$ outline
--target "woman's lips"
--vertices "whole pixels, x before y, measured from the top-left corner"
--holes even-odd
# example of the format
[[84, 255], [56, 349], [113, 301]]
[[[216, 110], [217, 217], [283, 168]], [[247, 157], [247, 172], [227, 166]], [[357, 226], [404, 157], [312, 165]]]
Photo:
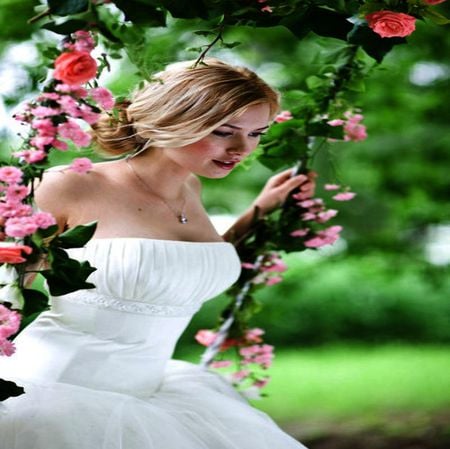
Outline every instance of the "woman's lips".
[[213, 160], [214, 163], [221, 168], [225, 170], [232, 170], [234, 167], [238, 162], [239, 161], [225, 161]]

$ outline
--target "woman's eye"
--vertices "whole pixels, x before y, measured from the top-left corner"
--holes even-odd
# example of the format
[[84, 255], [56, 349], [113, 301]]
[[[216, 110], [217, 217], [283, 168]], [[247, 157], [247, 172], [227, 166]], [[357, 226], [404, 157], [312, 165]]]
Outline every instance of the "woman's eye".
[[216, 130], [211, 132], [213, 133], [211, 134], [221, 137], [228, 137], [232, 135], [232, 133], [230, 132]]
[[255, 137], [255, 138], [263, 136], [266, 133], [262, 132], [253, 132], [255, 133], [250, 133], [249, 136], [251, 137]]

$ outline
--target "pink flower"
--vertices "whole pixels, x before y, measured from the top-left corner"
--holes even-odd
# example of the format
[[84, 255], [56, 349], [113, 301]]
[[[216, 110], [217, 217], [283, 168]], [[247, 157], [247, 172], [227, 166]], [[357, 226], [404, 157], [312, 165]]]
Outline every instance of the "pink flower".
[[34, 129], [38, 130], [40, 135], [53, 136], [54, 136], [56, 132], [56, 128], [53, 124], [52, 120], [48, 118], [44, 118], [40, 119], [36, 119], [31, 122], [31, 127]]
[[204, 346], [210, 346], [215, 340], [217, 336], [217, 333], [209, 330], [203, 329], [204, 330], [199, 330], [195, 336], [195, 338], [197, 342]]
[[73, 141], [77, 145], [81, 147], [88, 146], [91, 140], [91, 136], [83, 131], [77, 123], [70, 119], [66, 122], [62, 123], [58, 125], [58, 129], [59, 135], [63, 138], [69, 139]]
[[347, 141], [361, 141], [366, 139], [367, 137], [367, 133], [365, 125], [353, 123], [349, 121], [345, 126], [344, 129], [345, 133], [344, 140]]
[[331, 126], [335, 127], [344, 125], [344, 120], [340, 119], [332, 119], [334, 120], [327, 121], [327, 125], [328, 124]]
[[[24, 151], [15, 152], [12, 154], [16, 157], [22, 159], [29, 164], [30, 164], [41, 161], [47, 157], [47, 154], [42, 150], [22, 150]], [[53, 144], [53, 146], [55, 142], [54, 140]]]
[[0, 202], [0, 216], [4, 218], [27, 216], [31, 214], [33, 210], [31, 206], [23, 204], [19, 202], [12, 202], [6, 201], [8, 202]]
[[115, 103], [114, 97], [108, 89], [101, 87], [90, 89], [89, 93], [93, 100], [100, 105], [103, 109], [108, 110], [113, 108]]
[[303, 208], [309, 208], [315, 205], [317, 203], [314, 200], [310, 199], [309, 200], [305, 200], [298, 203], [296, 204]]
[[54, 63], [55, 69], [53, 76], [56, 79], [61, 81], [66, 84], [73, 85], [80, 85], [90, 80], [96, 76], [97, 70], [97, 64], [94, 58], [93, 59], [87, 51], [71, 51], [60, 54]]
[[233, 363], [229, 360], [223, 360], [219, 361], [215, 361], [210, 364], [211, 368], [221, 368], [228, 367]]
[[273, 9], [269, 6], [267, 5], [261, 8], [262, 13], [263, 12], [265, 12], [272, 13], [273, 11]]
[[55, 88], [56, 91], [66, 93], [71, 93], [78, 98], [84, 98], [88, 95], [88, 91], [84, 88], [80, 86], [76, 85], [70, 85], [62, 83], [58, 84]]
[[288, 267], [282, 259], [278, 257], [271, 257], [269, 261], [261, 267], [261, 271], [268, 272], [282, 272], [286, 271]]
[[274, 120], [276, 123], [280, 123], [293, 119], [293, 117], [290, 111], [286, 110], [285, 111], [281, 111], [274, 119]]
[[43, 118], [56, 115], [59, 115], [61, 111], [58, 109], [42, 106], [38, 106], [34, 108], [33, 108], [31, 112], [36, 117]]
[[258, 388], [263, 388], [267, 385], [270, 380], [270, 377], [266, 377], [266, 378], [257, 380], [253, 383], [253, 387], [254, 386]]
[[77, 158], [73, 160], [69, 167], [69, 169], [70, 169], [80, 174], [82, 174], [86, 173], [90, 170], [92, 169], [93, 165], [90, 159], [88, 158], [82, 157], [84, 158]]
[[332, 198], [337, 201], [348, 201], [352, 199], [356, 196], [356, 193], [350, 192], [342, 192], [333, 196]]
[[6, 307], [0, 304], [0, 339], [5, 339], [13, 335], [18, 331], [20, 326], [21, 318], [20, 314], [15, 311], [10, 310]]
[[83, 104], [80, 108], [80, 117], [89, 124], [91, 125], [95, 123], [99, 120], [100, 114], [94, 111], [91, 106], [90, 106]]
[[262, 342], [262, 338], [260, 337], [266, 332], [262, 329], [258, 328], [252, 328], [254, 329], [249, 329], [245, 334], [245, 339], [249, 342], [259, 343]]
[[309, 229], [299, 229], [292, 231], [290, 234], [290, 236], [295, 237], [302, 237], [308, 234], [309, 233]]
[[232, 380], [237, 381], [241, 381], [246, 378], [251, 374], [251, 371], [249, 370], [239, 370], [241, 371], [234, 372], [232, 375]]
[[57, 139], [56, 139], [52, 142], [52, 146], [56, 149], [57, 149], [61, 151], [67, 151], [68, 149], [68, 144], [65, 142], [61, 141]]
[[330, 220], [331, 218], [335, 217], [338, 213], [338, 211], [333, 209], [329, 209], [329, 210], [322, 212], [318, 213], [316, 221], [320, 223], [323, 223]]
[[14, 343], [8, 340], [1, 340], [0, 338], [0, 355], [3, 356], [9, 356], [13, 355], [15, 351], [15, 347]]
[[315, 220], [316, 218], [316, 214], [311, 212], [306, 212], [302, 214], [301, 217], [303, 221], [308, 221]]
[[384, 38], [397, 37], [405, 37], [411, 34], [415, 29], [415, 24], [416, 18], [407, 14], [386, 10], [382, 10], [366, 15], [366, 19], [370, 28], [376, 33]]
[[6, 197], [8, 202], [19, 202], [21, 201], [28, 195], [29, 191], [28, 187], [27, 187], [23, 185], [16, 184], [12, 184], [10, 185], [9, 185], [6, 191]]
[[38, 100], [43, 100], [47, 99], [54, 100], [58, 100], [59, 98], [59, 94], [54, 92], [44, 92], [39, 95]]
[[73, 35], [76, 40], [74, 47], [75, 50], [81, 52], [86, 52], [90, 53], [95, 47], [95, 42], [91, 35], [88, 31], [80, 30], [73, 33]]
[[283, 278], [280, 276], [272, 276], [266, 280], [265, 285], [270, 286], [277, 284], [281, 282], [282, 282]]
[[255, 267], [256, 266], [252, 263], [245, 262], [241, 263], [242, 268], [247, 269], [254, 269]]
[[44, 151], [48, 145], [52, 144], [54, 137], [50, 136], [43, 136], [37, 135], [30, 140], [31, 145], [32, 145], [36, 148], [41, 151]]
[[325, 190], [329, 191], [334, 190], [336, 190], [340, 189], [341, 186], [336, 184], [325, 184], [324, 187]]
[[72, 96], [68, 95], [62, 95], [59, 100], [58, 102], [60, 105], [62, 110], [67, 114], [72, 117], [80, 117], [81, 113], [79, 109], [79, 106], [77, 102]]
[[45, 229], [57, 223], [54, 217], [50, 213], [44, 212], [38, 212], [33, 215], [32, 216], [31, 218], [35, 224], [38, 228]]
[[15, 167], [11, 166], [5, 166], [0, 168], [0, 181], [12, 184], [13, 183], [18, 183], [22, 180], [23, 174], [23, 172], [19, 169]]
[[21, 238], [34, 233], [38, 228], [34, 221], [31, 217], [25, 217], [16, 217], [8, 218], [5, 223], [5, 232], [7, 236], [12, 237], [16, 237]]

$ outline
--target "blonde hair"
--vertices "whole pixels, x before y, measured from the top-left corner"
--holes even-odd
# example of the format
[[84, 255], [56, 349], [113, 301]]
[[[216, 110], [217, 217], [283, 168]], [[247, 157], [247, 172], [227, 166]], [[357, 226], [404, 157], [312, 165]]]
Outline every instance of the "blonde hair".
[[216, 59], [208, 58], [204, 64], [193, 66], [193, 61], [172, 64], [156, 75], [140, 89], [134, 91], [129, 102], [122, 102], [117, 105], [118, 113], [114, 116], [104, 114], [93, 127], [94, 140], [102, 153], [111, 157], [134, 151], [140, 151], [152, 147], [175, 148], [191, 144], [205, 137], [216, 128], [230, 119], [243, 113], [248, 107], [259, 104], [269, 104], [271, 119], [275, 116], [279, 108], [279, 94], [269, 86], [251, 70], [243, 67], [232, 66]]

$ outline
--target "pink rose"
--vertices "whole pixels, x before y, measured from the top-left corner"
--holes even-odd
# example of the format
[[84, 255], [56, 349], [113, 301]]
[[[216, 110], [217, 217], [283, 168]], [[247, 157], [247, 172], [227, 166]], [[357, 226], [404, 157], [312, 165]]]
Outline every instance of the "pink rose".
[[0, 339], [0, 355], [3, 356], [9, 356], [13, 355], [15, 351], [15, 347], [14, 343], [8, 340], [4, 340]]
[[292, 119], [293, 117], [290, 111], [284, 110], [286, 111], [281, 111], [274, 119], [275, 122], [277, 123], [281, 123]]
[[89, 93], [96, 103], [98, 103], [103, 109], [108, 110], [113, 108], [115, 103], [114, 97], [108, 89], [102, 87], [98, 87], [90, 90]]
[[196, 341], [202, 345], [206, 346], [210, 346], [215, 340], [217, 335], [215, 332], [209, 330], [203, 329], [204, 330], [199, 330], [195, 336]]
[[21, 180], [23, 176], [23, 172], [19, 169], [15, 167], [11, 166], [5, 166], [0, 168], [0, 181], [8, 183], [19, 183]]
[[55, 61], [55, 70], [53, 75], [55, 79], [59, 80], [69, 85], [80, 85], [90, 80], [96, 76], [97, 70], [97, 65], [95, 59], [91, 57], [89, 53], [84, 51], [63, 52]]
[[86, 173], [90, 170], [92, 169], [93, 165], [90, 159], [88, 158], [82, 157], [84, 158], [77, 158], [73, 160], [69, 167], [69, 169], [70, 169], [80, 174], [82, 174]]
[[415, 24], [416, 18], [407, 14], [386, 10], [379, 11], [366, 15], [366, 19], [370, 28], [379, 35], [384, 38], [395, 37], [404, 37], [410, 35], [415, 29]]
[[55, 224], [56, 224], [56, 219], [50, 213], [44, 212], [37, 212], [31, 217], [34, 222], [38, 228], [45, 229]]

